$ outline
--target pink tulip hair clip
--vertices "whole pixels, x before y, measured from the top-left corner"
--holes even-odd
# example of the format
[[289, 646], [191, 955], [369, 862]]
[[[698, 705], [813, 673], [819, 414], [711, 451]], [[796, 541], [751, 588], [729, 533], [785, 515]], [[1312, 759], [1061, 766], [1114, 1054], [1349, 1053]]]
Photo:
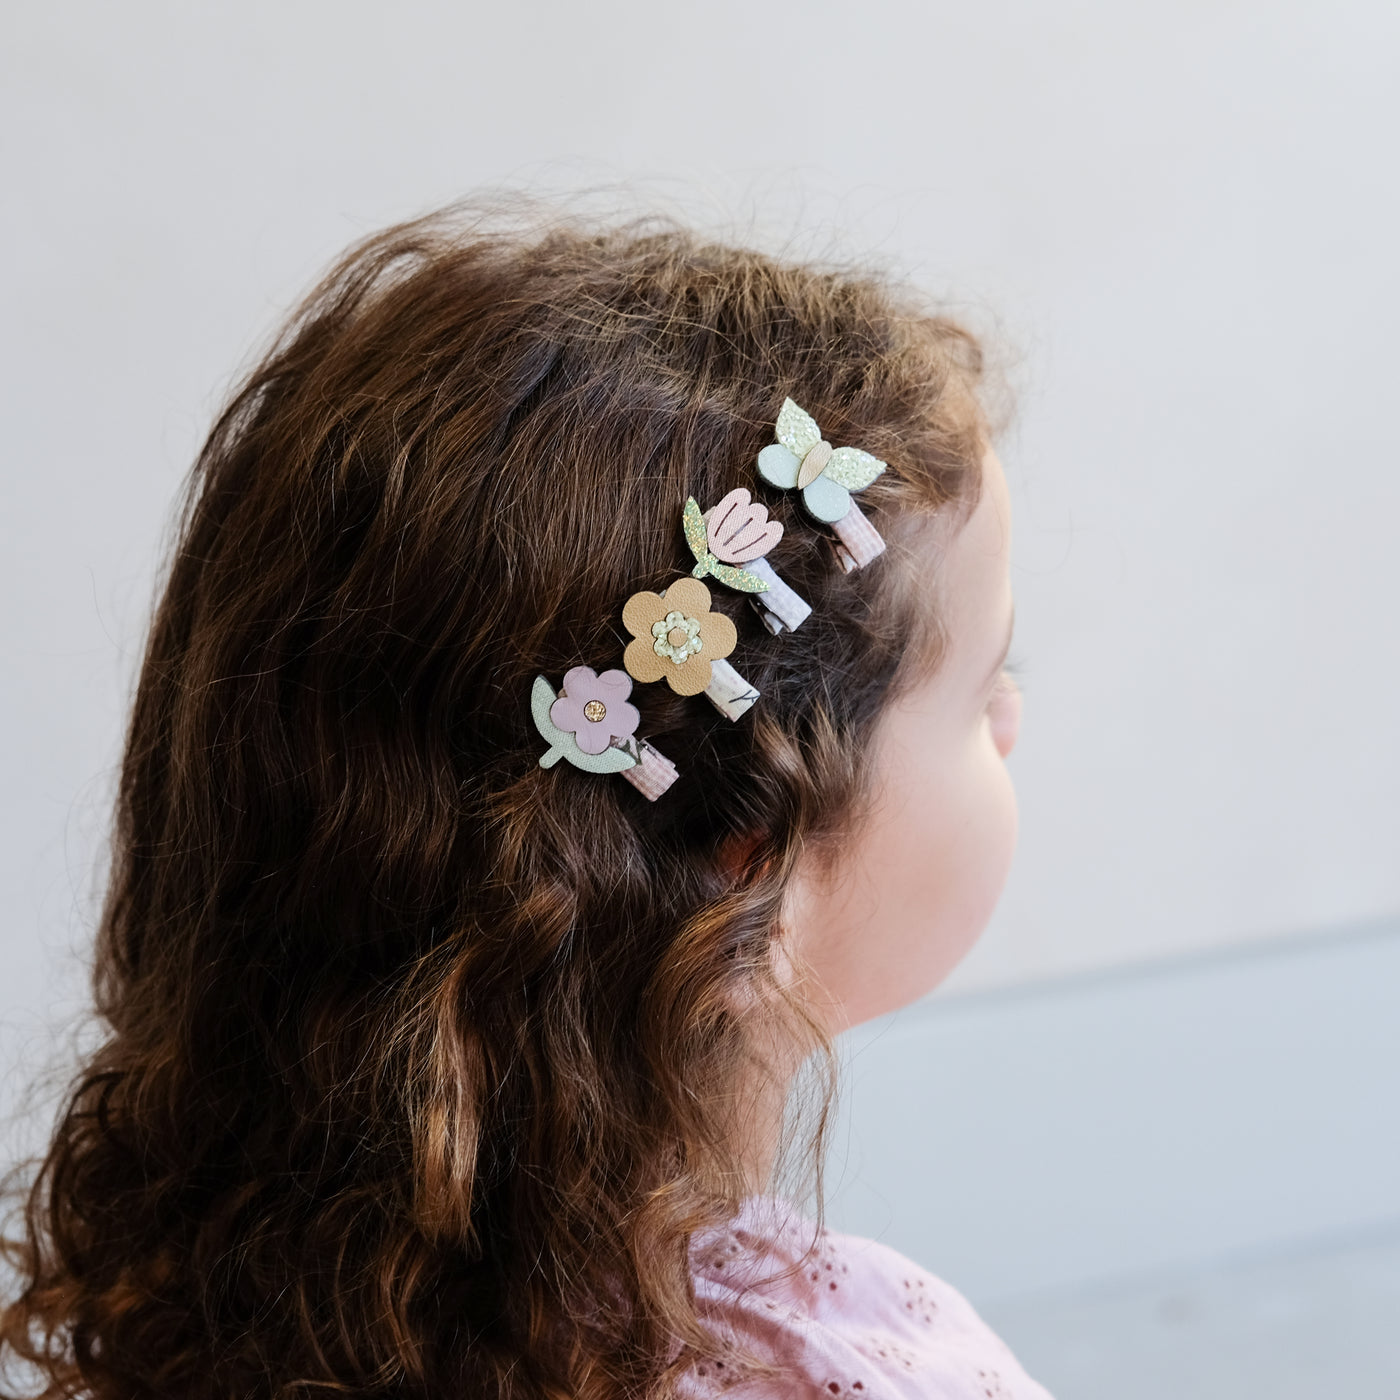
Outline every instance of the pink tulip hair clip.
[[550, 768], [562, 758], [578, 768], [593, 773], [620, 773], [644, 796], [653, 802], [669, 788], [678, 775], [674, 765], [646, 741], [638, 741], [634, 734], [640, 722], [639, 710], [628, 701], [633, 682], [625, 672], [615, 669], [597, 673], [588, 666], [576, 666], [565, 673], [562, 689], [557, 695], [544, 676], [537, 677], [532, 688], [532, 714], [536, 727], [549, 746], [538, 762], [541, 767]]
[[710, 575], [732, 588], [748, 594], [762, 621], [773, 635], [796, 628], [811, 614], [810, 606], [778, 576], [764, 556], [780, 541], [784, 530], [781, 522], [769, 520], [766, 506], [752, 501], [749, 491], [741, 487], [728, 492], [710, 511], [702, 513], [694, 498], [687, 498], [682, 523], [687, 543], [697, 562], [691, 574], [698, 579]]
[[824, 438], [815, 420], [788, 397], [782, 405], [775, 427], [776, 442], [761, 450], [756, 465], [763, 479], [784, 490], [799, 489], [806, 512], [816, 520], [831, 525], [839, 540], [838, 555], [846, 572], [868, 565], [886, 548], [884, 540], [852, 498], [852, 493], [865, 489], [887, 469], [887, 464], [860, 449], [846, 447], [834, 448]]

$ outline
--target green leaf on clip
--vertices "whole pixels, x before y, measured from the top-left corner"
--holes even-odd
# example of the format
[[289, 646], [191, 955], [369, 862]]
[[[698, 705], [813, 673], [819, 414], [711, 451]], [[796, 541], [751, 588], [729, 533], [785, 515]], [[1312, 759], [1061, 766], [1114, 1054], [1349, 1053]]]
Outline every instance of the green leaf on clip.
[[567, 756], [567, 750], [573, 745], [571, 736], [554, 725], [550, 719], [549, 712], [557, 696], [545, 677], [539, 676], [534, 680], [531, 696], [531, 707], [533, 719], [540, 734], [550, 747], [540, 759], [540, 767], [550, 768], [562, 757]]
[[707, 531], [701, 510], [693, 497], [688, 497], [683, 512], [683, 529], [687, 543], [698, 564], [705, 562], [709, 553]]
[[769, 584], [757, 575], [738, 567], [718, 562], [710, 566], [710, 570], [719, 581], [736, 590], [748, 593], [761, 593], [769, 590]]
[[586, 771], [598, 773], [608, 773], [621, 772], [637, 765], [640, 759], [625, 748], [616, 746], [605, 749], [601, 754], [593, 755], [586, 754], [575, 746], [572, 752], [565, 755], [574, 765]]

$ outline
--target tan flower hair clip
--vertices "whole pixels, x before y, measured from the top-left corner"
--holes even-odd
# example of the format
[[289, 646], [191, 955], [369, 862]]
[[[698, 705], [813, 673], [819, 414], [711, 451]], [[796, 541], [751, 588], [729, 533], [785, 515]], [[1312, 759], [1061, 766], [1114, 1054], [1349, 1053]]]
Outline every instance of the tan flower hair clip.
[[686, 697], [703, 693], [731, 720], [738, 720], [760, 696], [726, 661], [737, 643], [737, 628], [726, 614], [710, 611], [710, 590], [696, 578], [678, 579], [659, 594], [645, 590], [632, 595], [623, 608], [622, 621], [632, 637], [624, 653], [623, 665], [633, 678], [646, 684], [664, 680], [675, 693]]

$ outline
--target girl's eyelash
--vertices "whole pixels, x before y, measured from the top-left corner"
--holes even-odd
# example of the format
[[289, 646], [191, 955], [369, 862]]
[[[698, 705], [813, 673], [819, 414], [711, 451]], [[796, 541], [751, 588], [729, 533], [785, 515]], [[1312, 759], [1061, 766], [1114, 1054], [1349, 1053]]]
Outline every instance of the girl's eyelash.
[[1023, 659], [1009, 655], [1003, 664], [998, 677], [997, 689], [1003, 677], [1009, 677], [1015, 682], [1017, 689], [1024, 691], [1025, 687], [1024, 683], [1025, 669]]

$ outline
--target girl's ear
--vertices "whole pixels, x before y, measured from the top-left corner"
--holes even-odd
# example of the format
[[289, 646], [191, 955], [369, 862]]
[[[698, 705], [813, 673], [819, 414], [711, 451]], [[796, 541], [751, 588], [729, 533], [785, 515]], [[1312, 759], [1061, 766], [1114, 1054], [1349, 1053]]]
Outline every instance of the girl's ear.
[[747, 884], [760, 879], [773, 866], [773, 857], [758, 859], [758, 854], [768, 838], [765, 832], [737, 834], [725, 838], [719, 849], [720, 864], [736, 883]]

